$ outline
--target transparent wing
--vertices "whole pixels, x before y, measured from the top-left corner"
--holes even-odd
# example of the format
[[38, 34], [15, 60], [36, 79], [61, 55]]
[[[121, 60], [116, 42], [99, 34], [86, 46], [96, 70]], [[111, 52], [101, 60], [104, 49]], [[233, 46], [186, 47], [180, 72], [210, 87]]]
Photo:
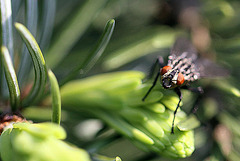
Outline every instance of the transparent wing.
[[225, 77], [229, 76], [229, 74], [230, 72], [226, 69], [222, 67], [207, 59], [201, 58], [199, 59], [197, 59], [196, 63], [195, 61], [196, 66], [198, 69], [200, 73], [200, 77], [202, 78], [206, 77], [211, 78], [221, 77]]
[[170, 56], [171, 55], [175, 55], [176, 57], [180, 56], [184, 53], [186, 53], [186, 58], [192, 58], [193, 61], [197, 59], [197, 52], [194, 46], [193, 45], [187, 38], [183, 37], [179, 37], [175, 42], [171, 50]]

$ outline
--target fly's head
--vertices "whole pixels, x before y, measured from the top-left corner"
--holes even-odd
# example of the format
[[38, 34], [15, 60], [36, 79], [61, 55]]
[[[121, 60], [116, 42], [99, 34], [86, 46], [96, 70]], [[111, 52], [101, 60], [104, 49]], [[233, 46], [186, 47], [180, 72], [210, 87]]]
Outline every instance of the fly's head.
[[178, 86], [181, 86], [184, 82], [184, 77], [182, 73], [181, 73], [177, 70], [172, 69], [172, 67], [168, 66], [164, 66], [161, 70], [160, 72], [161, 76], [161, 81], [162, 85], [165, 89], [169, 89], [174, 88]]

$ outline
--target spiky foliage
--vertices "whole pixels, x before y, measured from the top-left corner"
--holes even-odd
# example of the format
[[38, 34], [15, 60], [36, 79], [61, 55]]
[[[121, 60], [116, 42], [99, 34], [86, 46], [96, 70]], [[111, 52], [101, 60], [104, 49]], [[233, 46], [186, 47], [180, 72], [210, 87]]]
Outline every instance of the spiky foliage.
[[[240, 87], [238, 82], [239, 78], [239, 37], [239, 2], [235, 1], [218, 0], [208, 1], [203, 0], [196, 4], [186, 1], [160, 2], [153, 0], [110, 1], [106, 0], [70, 1], [56, 0], [31, 1], [33, 0], [19, 1], [1, 0], [1, 102], [2, 120], [3, 133], [1, 137], [1, 159], [6, 160], [26, 160], [36, 158], [46, 160], [51, 160], [49, 155], [58, 155], [55, 159], [63, 156], [59, 152], [65, 148], [69, 150], [64, 157], [69, 158], [76, 155], [86, 156], [85, 160], [89, 160], [88, 153], [61, 140], [55, 134], [59, 132], [64, 133], [62, 128], [52, 123], [35, 124], [31, 123], [30, 119], [35, 122], [52, 121], [56, 123], [61, 123], [68, 133], [67, 141], [87, 150], [93, 160], [120, 160], [120, 157], [110, 158], [103, 156], [120, 156], [125, 160], [163, 160], [167, 157], [176, 158], [187, 158], [181, 160], [240, 160], [240, 156], [238, 140], [239, 135], [238, 128]], [[145, 102], [140, 101], [153, 80], [144, 80], [145, 75], [136, 69], [147, 73], [158, 55], [167, 56], [176, 36], [185, 34], [191, 37], [200, 54], [209, 58], [232, 71], [227, 79], [209, 79], [201, 80], [192, 86], [203, 86], [205, 91], [198, 104], [200, 108], [197, 115], [203, 125], [194, 130], [200, 124], [193, 115], [186, 115], [184, 111], [189, 112], [197, 97], [188, 91], [184, 91], [183, 102], [177, 116], [174, 136], [170, 134], [172, 115], [178, 99], [174, 92], [162, 89], [159, 83]], [[113, 16], [117, 23], [112, 39], [105, 53], [104, 51], [112, 35], [115, 23]], [[40, 151], [46, 145], [53, 148], [48, 151]], [[123, 72], [113, 72], [119, 70], [135, 70]], [[27, 144], [26, 148], [22, 147], [22, 141]], [[57, 144], [60, 151], [54, 151]], [[56, 127], [56, 131], [49, 130]], [[14, 26], [17, 21], [21, 23]], [[108, 74], [101, 73], [112, 72]]]

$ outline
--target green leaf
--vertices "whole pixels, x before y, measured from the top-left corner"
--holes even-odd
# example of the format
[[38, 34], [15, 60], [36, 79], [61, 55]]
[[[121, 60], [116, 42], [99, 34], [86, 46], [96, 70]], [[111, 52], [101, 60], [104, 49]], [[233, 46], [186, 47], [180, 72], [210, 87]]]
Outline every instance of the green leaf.
[[33, 35], [34, 36], [36, 36], [37, 30], [38, 14], [38, 1], [26, 0], [26, 18], [25, 16], [26, 21], [26, 25], [29, 30]]
[[66, 133], [64, 129], [60, 126], [55, 124], [46, 122], [46, 123], [33, 124], [27, 123], [14, 123], [12, 127], [5, 129], [0, 137], [1, 141], [0, 147], [1, 149], [1, 159], [5, 161], [38, 161], [42, 160], [47, 161], [64, 161], [68, 160], [75, 161], [90, 161], [90, 158], [87, 152], [84, 150], [71, 145], [68, 143], [61, 140], [66, 138]]
[[[33, 36], [34, 38], [37, 34], [38, 10], [38, 1], [26, 0], [26, 18], [25, 16], [26, 22], [26, 26]], [[21, 60], [21, 61], [18, 72], [18, 76], [20, 87], [27, 79], [29, 75], [29, 71], [31, 71], [31, 65], [30, 59], [31, 59], [29, 54], [26, 53], [28, 52], [26, 46], [24, 46], [22, 51]]]
[[199, 121], [196, 117], [196, 116], [192, 114], [193, 115], [191, 115], [185, 120], [184, 120], [179, 123], [178, 122], [177, 128], [178, 126], [179, 130], [184, 131], [189, 131], [195, 129], [195, 128], [200, 126], [200, 122]]
[[52, 122], [59, 124], [60, 124], [61, 118], [61, 99], [60, 92], [57, 80], [55, 76], [51, 70], [50, 71], [49, 69], [48, 74], [50, 81], [51, 86], [52, 102]]
[[[51, 120], [52, 115], [52, 111], [51, 107], [44, 107], [44, 108], [41, 106], [29, 106], [31, 107], [26, 108], [21, 111], [21, 113], [24, 117], [35, 121], [36, 119], [39, 123], [39, 121], [43, 122], [41, 121], [47, 121]], [[67, 112], [63, 110], [61, 110], [61, 121], [66, 121], [68, 118], [68, 112]]]
[[222, 80], [224, 79], [220, 80], [214, 81], [213, 86], [214, 86], [219, 89], [234, 96], [239, 98], [240, 96], [240, 91], [236, 86], [236, 84], [234, 87], [234, 83], [236, 82], [232, 81]]
[[12, 9], [13, 13], [12, 11], [13, 22], [14, 21], [19, 13], [20, 12], [18, 12], [23, 1], [14, 1], [14, 3], [12, 3]]
[[18, 128], [22, 130], [26, 131], [36, 136], [45, 138], [50, 136], [54, 137], [58, 139], [65, 139], [66, 137], [66, 133], [64, 129], [56, 124], [54, 124], [49, 122], [37, 123], [34, 124], [26, 122], [26, 123], [23, 122], [13, 123], [13, 128]]
[[[170, 29], [163, 27], [164, 28], [152, 29], [144, 31], [141, 33], [139, 33], [139, 37], [137, 34], [135, 41], [124, 46], [113, 50], [113, 52], [109, 53], [103, 65], [103, 67], [107, 70], [113, 70], [122, 66], [132, 61], [150, 53], [157, 52], [161, 49], [165, 48], [169, 48], [173, 43], [178, 33], [179, 35], [179, 31], [174, 31]], [[128, 40], [124, 39], [121, 43]], [[131, 36], [133, 35], [128, 35]]]
[[12, 14], [11, 1], [7, 0], [2, 0], [0, 1], [1, 5], [1, 44], [2, 46], [6, 46], [8, 48], [11, 58], [13, 58], [13, 44], [12, 21]]
[[48, 107], [43, 108], [40, 106], [31, 106], [27, 108], [26, 108], [21, 111], [21, 113], [24, 117], [29, 119], [32, 120], [44, 121], [48, 121], [51, 120], [52, 110], [51, 108], [46, 108]]
[[20, 104], [20, 92], [17, 79], [13, 65], [11, 59], [10, 55], [7, 48], [4, 45], [1, 49], [1, 55], [3, 67], [4, 67], [5, 75], [7, 82], [10, 95], [10, 104], [11, 102], [12, 111], [16, 111]]
[[34, 103], [39, 100], [39, 99], [42, 95], [45, 89], [46, 82], [47, 76], [47, 70], [44, 58], [40, 49], [36, 41], [29, 31], [28, 31], [26, 27], [19, 23], [15, 23], [15, 26], [21, 37], [25, 43], [28, 49], [32, 59], [34, 65], [35, 75], [35, 79], [33, 87], [30, 93], [27, 97], [27, 98], [23, 100], [23, 106], [26, 106], [30, 104], [30, 103]]
[[102, 55], [105, 50], [105, 49], [109, 42], [113, 32], [115, 25], [115, 21], [116, 20], [112, 19], [107, 22], [107, 23], [103, 33], [99, 41], [93, 51], [89, 54], [87, 58], [84, 62], [84, 63], [79, 65], [74, 71], [70, 72], [70, 73], [60, 84], [62, 85], [66, 83], [68, 81], [74, 78], [78, 74], [80, 70], [84, 70], [83, 71], [85, 75], [96, 63]]
[[43, 49], [47, 48], [50, 43], [50, 39], [53, 31], [54, 23], [56, 8], [56, 0], [45, 0], [43, 1], [42, 14], [44, 14], [40, 17], [42, 17], [41, 22], [41, 33], [40, 38], [39, 45], [43, 51], [44, 52], [45, 50]]
[[117, 156], [115, 159], [115, 161], [121, 161], [121, 158]]
[[11, 147], [11, 143], [10, 134], [12, 131], [12, 129], [10, 128], [6, 129], [1, 135], [1, 145], [0, 143], [1, 151], [1, 159], [3, 159], [7, 161], [13, 160], [13, 156], [9, 154], [13, 153], [13, 151]]
[[46, 59], [50, 68], [53, 68], [57, 66], [60, 62], [67, 54], [75, 44], [80, 38], [96, 16], [98, 12], [102, 9], [107, 1], [108, 0], [89, 0], [85, 2], [85, 3], [77, 12], [76, 14], [63, 29], [58, 35], [60, 36], [55, 39], [55, 40], [52, 46], [49, 51]]
[[114, 158], [101, 155], [97, 154], [93, 154], [93, 156], [92, 156], [94, 160], [103, 161], [121, 161], [121, 158], [117, 156], [117, 157]]
[[[1, 8], [0, 6], [1, 12], [1, 32], [0, 30], [1, 40], [0, 39], [1, 44], [0, 45], [2, 46], [6, 46], [6, 49], [7, 47], [13, 62], [13, 52], [14, 54], [13, 48], [13, 44], [12, 19], [12, 14], [11, 1], [7, 0], [1, 0], [0, 2]], [[1, 79], [1, 92], [4, 98], [8, 96], [8, 89], [5, 76], [4, 75], [2, 70]]]
[[95, 110], [95, 111], [100, 118], [106, 122], [119, 131], [126, 136], [130, 138], [133, 138], [140, 141], [145, 144], [149, 145], [153, 145], [154, 143], [154, 141], [148, 136], [143, 132], [127, 123], [125, 120], [123, 120], [115, 114], [113, 113], [110, 114], [105, 111], [106, 112], [99, 110]]

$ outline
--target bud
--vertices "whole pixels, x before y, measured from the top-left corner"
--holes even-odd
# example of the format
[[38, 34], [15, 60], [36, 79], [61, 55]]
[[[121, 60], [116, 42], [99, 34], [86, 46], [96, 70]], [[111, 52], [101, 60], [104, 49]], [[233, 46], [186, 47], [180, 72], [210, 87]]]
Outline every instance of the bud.
[[65, 139], [66, 134], [63, 128], [56, 124], [50, 123], [41, 123], [37, 124], [23, 123], [13, 123], [4, 129], [3, 133], [0, 137], [1, 141], [0, 147], [1, 151], [1, 158], [5, 161], [22, 161], [20, 160], [29, 161], [36, 160], [59, 161], [64, 161], [68, 160], [75, 161], [73, 160], [80, 161], [78, 160], [85, 161], [90, 161], [88, 153], [83, 150], [69, 144], [59, 139]]
[[159, 83], [159, 87], [155, 87], [143, 103], [142, 98], [145, 95], [151, 84], [142, 84], [142, 80], [144, 76], [143, 72], [131, 71], [125, 72], [118, 72], [89, 77], [85, 79], [70, 82], [61, 88], [62, 105], [66, 108], [71, 108], [72, 110], [81, 112], [84, 111], [103, 120], [110, 126], [130, 140], [140, 148], [145, 151], [158, 153], [158, 154], [173, 158], [184, 158], [191, 155], [194, 150], [194, 135], [192, 129], [182, 131], [176, 126], [179, 122], [186, 119], [186, 114], [179, 109], [175, 121], [175, 133], [171, 135], [171, 131], [173, 116], [173, 111], [177, 107], [178, 99], [175, 93], [171, 91], [162, 89]]

